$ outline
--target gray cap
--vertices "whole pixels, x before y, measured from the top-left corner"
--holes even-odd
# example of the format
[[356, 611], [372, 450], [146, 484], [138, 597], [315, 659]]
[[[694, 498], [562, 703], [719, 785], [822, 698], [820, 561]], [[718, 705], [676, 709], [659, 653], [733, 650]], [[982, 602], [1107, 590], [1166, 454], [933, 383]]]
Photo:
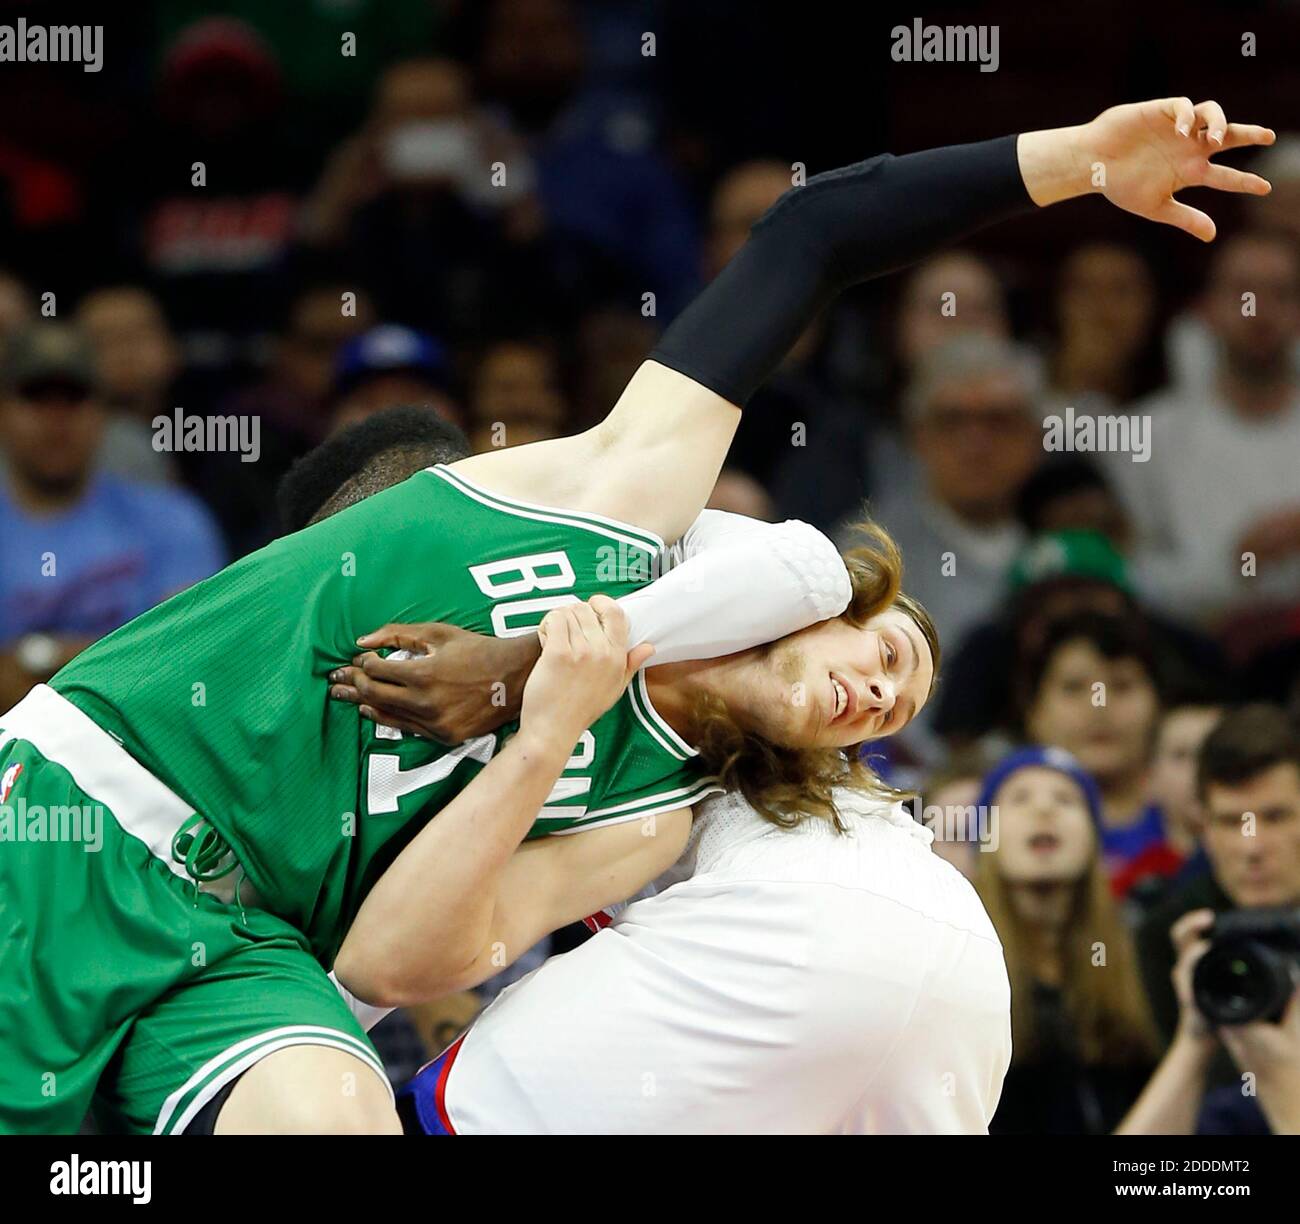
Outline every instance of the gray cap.
[[97, 385], [93, 355], [82, 333], [72, 326], [57, 322], [41, 322], [20, 328], [9, 337], [0, 360], [0, 380], [7, 391], [15, 391], [47, 381], [66, 382], [93, 391]]

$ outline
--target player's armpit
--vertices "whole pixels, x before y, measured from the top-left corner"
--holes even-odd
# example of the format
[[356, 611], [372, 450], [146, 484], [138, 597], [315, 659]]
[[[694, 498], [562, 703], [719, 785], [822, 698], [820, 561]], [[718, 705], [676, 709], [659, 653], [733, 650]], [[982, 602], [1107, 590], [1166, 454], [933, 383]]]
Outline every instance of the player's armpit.
[[456, 472], [495, 493], [543, 505], [607, 516], [654, 532], [669, 543], [676, 541], [696, 518], [709, 498], [741, 416], [738, 408], [694, 379], [649, 359], [639, 367], [608, 416], [596, 426], [580, 434], [475, 455], [451, 465]]
[[448, 984], [448, 991], [470, 989], [498, 973], [550, 932], [633, 896], [675, 863], [685, 848], [691, 825], [692, 807], [684, 808], [585, 832], [553, 836], [523, 843], [505, 869], [498, 892], [491, 936], [479, 957], [456, 982]]

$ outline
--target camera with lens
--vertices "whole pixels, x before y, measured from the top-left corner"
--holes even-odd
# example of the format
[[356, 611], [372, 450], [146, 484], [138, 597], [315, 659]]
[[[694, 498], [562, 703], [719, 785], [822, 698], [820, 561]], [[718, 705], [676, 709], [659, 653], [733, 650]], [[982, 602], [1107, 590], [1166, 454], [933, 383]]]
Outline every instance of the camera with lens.
[[1300, 981], [1300, 909], [1281, 909], [1241, 909], [1217, 915], [1209, 936], [1211, 945], [1195, 967], [1192, 984], [1196, 1007], [1213, 1025], [1238, 1025], [1259, 1021], [1278, 1023]]

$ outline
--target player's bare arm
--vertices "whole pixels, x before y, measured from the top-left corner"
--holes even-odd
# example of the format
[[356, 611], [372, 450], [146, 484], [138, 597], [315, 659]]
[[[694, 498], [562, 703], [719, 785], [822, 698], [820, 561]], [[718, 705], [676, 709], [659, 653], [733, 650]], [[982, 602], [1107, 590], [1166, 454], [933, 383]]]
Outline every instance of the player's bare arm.
[[693, 808], [685, 807], [636, 820], [574, 834], [544, 838], [523, 843], [509, 861], [500, 880], [491, 935], [478, 960], [459, 976], [440, 984], [434, 997], [477, 986], [500, 971], [502, 955], [508, 964], [550, 932], [631, 898], [676, 863], [685, 848], [693, 819]]
[[[584, 731], [617, 700], [653, 648], [644, 645], [628, 652], [626, 617], [613, 601], [597, 595], [589, 604], [575, 603], [548, 612], [540, 631], [542, 653], [525, 689], [519, 730], [471, 784], [422, 829], [369, 892], [339, 952], [335, 967], [341, 982], [364, 1002], [398, 1006], [465, 987], [478, 968], [490, 964], [491, 947], [501, 928], [500, 887], [507, 864], [539, 813]], [[510, 918], [511, 929], [522, 929], [519, 919]], [[525, 950], [526, 945], [514, 948], [510, 958]]]
[[1100, 194], [1121, 209], [1210, 241], [1216, 232], [1209, 215], [1174, 198], [1187, 186], [1264, 195], [1270, 188], [1261, 177], [1212, 162], [1220, 151], [1274, 142], [1271, 129], [1229, 122], [1217, 102], [1169, 98], [1113, 107], [1083, 125], [1022, 133], [1019, 137], [895, 157], [882, 157], [815, 177], [786, 193], [756, 225], [746, 246], [670, 327], [603, 422], [582, 434], [471, 457], [454, 465], [463, 474], [501, 493], [548, 504], [614, 516], [676, 540], [706, 502], [738, 423], [740, 405], [773, 371], [812, 318], [841, 290], [902, 267], [980, 228], [1018, 213], [1088, 194]]

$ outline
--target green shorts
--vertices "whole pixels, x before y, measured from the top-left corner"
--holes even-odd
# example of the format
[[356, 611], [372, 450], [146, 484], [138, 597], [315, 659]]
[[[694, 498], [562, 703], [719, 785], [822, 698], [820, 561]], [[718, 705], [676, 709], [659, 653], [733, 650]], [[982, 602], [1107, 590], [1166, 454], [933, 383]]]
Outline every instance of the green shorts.
[[178, 1133], [217, 1092], [270, 1052], [295, 1045], [329, 1046], [353, 1054], [389, 1084], [374, 1047], [299, 930], [268, 912], [203, 891], [165, 851], [193, 812], [75, 708], [42, 685], [0, 720], [0, 1132], [74, 1133], [91, 1106], [103, 1129], [139, 1133]]

